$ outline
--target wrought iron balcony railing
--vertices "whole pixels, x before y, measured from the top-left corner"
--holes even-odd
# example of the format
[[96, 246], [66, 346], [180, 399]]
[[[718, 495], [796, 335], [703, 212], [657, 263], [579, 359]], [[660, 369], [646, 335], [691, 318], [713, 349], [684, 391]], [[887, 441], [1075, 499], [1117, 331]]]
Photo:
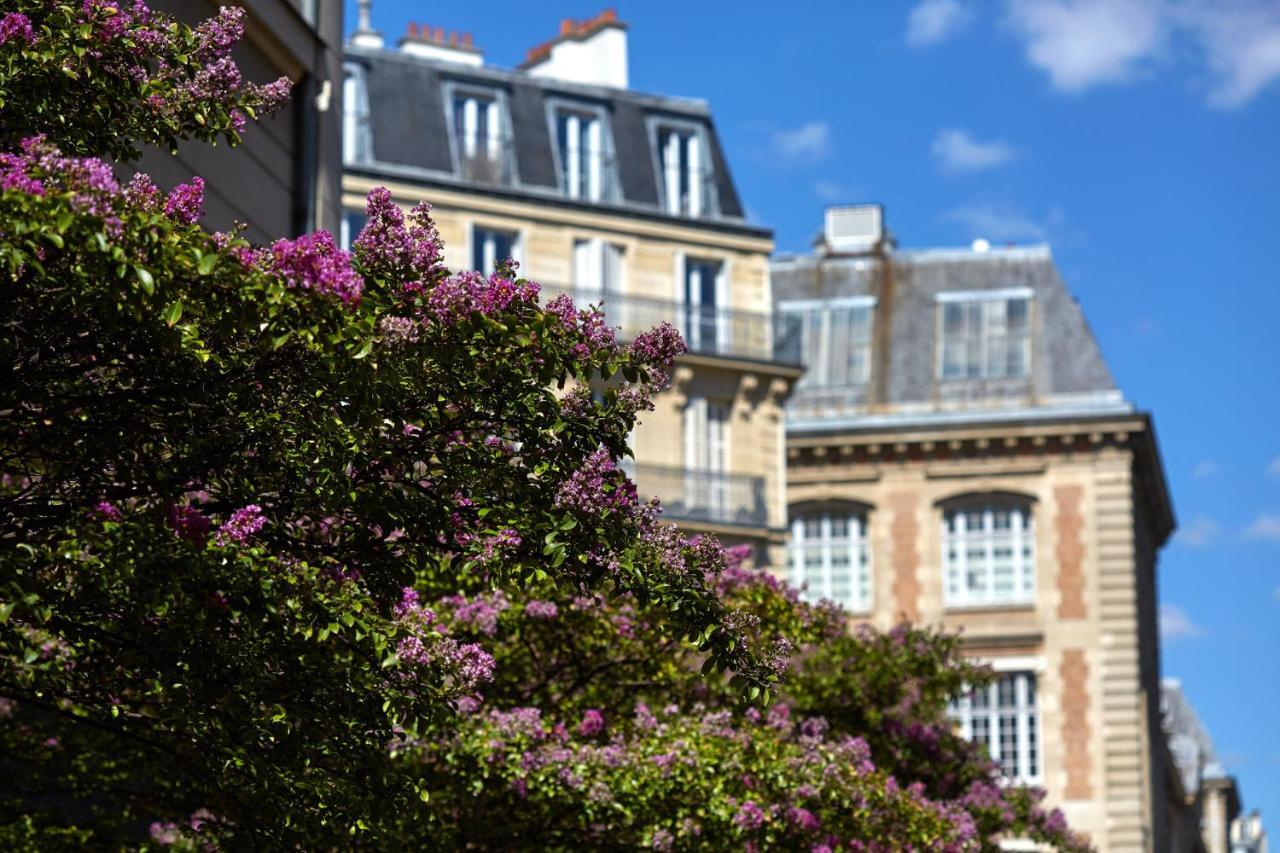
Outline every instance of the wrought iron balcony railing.
[[666, 321], [680, 330], [691, 353], [723, 356], [801, 365], [801, 342], [800, 325], [796, 318], [774, 313], [744, 311], [713, 306], [680, 304], [674, 301], [584, 288], [567, 288], [544, 284], [548, 300], [558, 293], [568, 293], [581, 308], [591, 303], [601, 307], [611, 325], [618, 327], [621, 339], [627, 340]]
[[661, 498], [665, 517], [675, 521], [699, 521], [724, 524], [762, 526], [768, 523], [764, 478], [713, 471], [630, 463], [623, 466], [636, 483], [638, 491], [642, 496], [655, 495]]

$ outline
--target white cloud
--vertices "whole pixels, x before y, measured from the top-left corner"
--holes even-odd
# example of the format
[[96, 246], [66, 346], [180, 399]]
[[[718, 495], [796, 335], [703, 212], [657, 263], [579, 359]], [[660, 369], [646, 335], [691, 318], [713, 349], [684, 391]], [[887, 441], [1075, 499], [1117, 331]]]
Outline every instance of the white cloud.
[[1236, 107], [1248, 101], [1280, 77], [1280, 6], [1270, 0], [1233, 0], [1213, 2], [1209, 0], [1185, 0], [1174, 8], [1173, 18], [1186, 27], [1201, 49], [1210, 74], [1207, 95], [1210, 105], [1223, 108]]
[[821, 200], [829, 202], [847, 202], [851, 200], [852, 194], [844, 185], [838, 182], [827, 180], [816, 180], [813, 186], [814, 194]]
[[1002, 165], [1012, 159], [1016, 155], [1014, 149], [1003, 141], [995, 140], [986, 142], [977, 140], [965, 130], [948, 128], [939, 130], [932, 143], [931, 150], [940, 167], [946, 172], [970, 172], [986, 170]]
[[1048, 227], [1016, 207], [990, 203], [979, 203], [950, 210], [942, 215], [941, 220], [960, 225], [968, 231], [968, 238], [983, 238], [996, 242], [1042, 241], [1048, 238]]
[[819, 160], [831, 154], [832, 138], [829, 124], [823, 121], [812, 121], [791, 129], [775, 131], [772, 136], [772, 145], [776, 154], [785, 159], [798, 162]]
[[1271, 476], [1276, 477], [1280, 477], [1280, 456], [1278, 456], [1270, 462], [1266, 468], [1266, 473]]
[[1208, 517], [1200, 516], [1195, 518], [1188, 524], [1179, 530], [1176, 537], [1177, 541], [1192, 547], [1203, 547], [1213, 541], [1217, 536], [1220, 530], [1219, 525]]
[[1253, 539], [1262, 539], [1280, 542], [1280, 513], [1260, 513], [1256, 519], [1245, 531], [1245, 537]]
[[1007, 19], [1012, 30], [1023, 42], [1028, 61], [1047, 72], [1054, 87], [1062, 91], [1077, 92], [1097, 85], [1127, 81], [1160, 52], [1167, 37], [1166, 3], [1161, 0], [1008, 0]]
[[968, 9], [956, 0], [922, 0], [912, 8], [909, 15], [906, 40], [910, 46], [926, 46], [940, 43], [961, 31], [971, 21], [971, 15]]
[[1217, 476], [1220, 472], [1220, 466], [1215, 461], [1209, 460], [1203, 460], [1195, 465], [1191, 472], [1194, 479], [1208, 479]]
[[1185, 611], [1179, 606], [1168, 603], [1161, 603], [1159, 610], [1159, 627], [1162, 640], [1167, 641], [1173, 641], [1198, 637], [1204, 635], [1204, 630], [1193, 622]]
[[[1176, 56], [1184, 66], [1188, 58], [1202, 67], [1192, 66], [1193, 74], [1199, 74], [1207, 101], [1218, 108], [1240, 107], [1280, 78], [1280, 5], [1271, 0], [1006, 0], [1006, 25], [1022, 43], [1028, 61], [1048, 74], [1053, 87], [1063, 92], [1077, 92], [1102, 85], [1127, 82], [1161, 64], [1172, 65]], [[1178, 50], [1184, 45], [1194, 46], [1194, 51]]]

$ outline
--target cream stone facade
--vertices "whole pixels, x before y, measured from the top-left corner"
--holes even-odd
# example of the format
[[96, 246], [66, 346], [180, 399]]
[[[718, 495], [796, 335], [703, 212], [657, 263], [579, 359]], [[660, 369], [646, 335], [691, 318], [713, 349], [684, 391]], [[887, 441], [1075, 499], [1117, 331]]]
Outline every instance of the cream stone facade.
[[[1009, 779], [1043, 786], [1052, 805], [1104, 852], [1177, 850], [1169, 816], [1183, 807], [1169, 796], [1170, 760], [1162, 729], [1155, 556], [1175, 526], [1151, 418], [1133, 408], [1116, 389], [1082, 313], [1062, 282], [1047, 248], [897, 251], [875, 216], [858, 209], [844, 222], [831, 223], [815, 255], [776, 259], [773, 278], [779, 307], [804, 325], [802, 347], [811, 372], [799, 385], [788, 410], [788, 498], [792, 535], [787, 575], [818, 597], [825, 593], [880, 629], [905, 621], [958, 633], [973, 658], [991, 663], [999, 683], [954, 702], [953, 717], [963, 734], [983, 743]], [[869, 223], [873, 231], [860, 237], [851, 229]]]
[[[521, 274], [540, 283], [547, 298], [566, 291], [581, 305], [599, 304], [623, 340], [665, 321], [683, 332], [691, 352], [677, 361], [670, 390], [660, 394], [634, 433], [632, 474], [641, 493], [661, 497], [665, 516], [690, 532], [713, 532], [727, 544], [751, 543], [760, 566], [783, 561], [786, 523], [784, 403], [802, 372], [797, 351], [774, 317], [769, 261], [773, 235], [745, 220], [708, 111], [701, 102], [646, 96], [610, 85], [582, 82], [592, 69], [575, 68], [571, 79], [485, 67], [471, 41], [413, 24], [399, 51], [387, 50], [360, 32], [347, 50], [348, 139], [357, 140], [358, 157], [348, 152], [343, 184], [344, 240], [359, 232], [364, 196], [375, 186], [386, 186], [401, 206], [428, 200], [445, 245], [447, 265], [454, 270], [483, 268], [508, 255], [519, 261]], [[609, 15], [567, 29], [574, 43], [604, 35], [615, 40], [626, 28]]]

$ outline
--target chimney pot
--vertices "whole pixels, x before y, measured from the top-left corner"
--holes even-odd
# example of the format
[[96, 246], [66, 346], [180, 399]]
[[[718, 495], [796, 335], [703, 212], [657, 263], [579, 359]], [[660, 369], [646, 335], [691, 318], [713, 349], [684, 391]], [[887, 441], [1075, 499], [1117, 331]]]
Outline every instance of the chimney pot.
[[464, 32], [462, 35], [462, 44], [467, 47], [473, 46], [473, 34], [469, 32]]
[[459, 39], [457, 31], [449, 31], [449, 43], [451, 47], [456, 47], [459, 43]]
[[438, 44], [445, 44], [445, 31], [443, 27], [435, 27], [433, 40]]
[[561, 36], [568, 36], [572, 34], [575, 28], [575, 23], [572, 18], [562, 19], [560, 31]]

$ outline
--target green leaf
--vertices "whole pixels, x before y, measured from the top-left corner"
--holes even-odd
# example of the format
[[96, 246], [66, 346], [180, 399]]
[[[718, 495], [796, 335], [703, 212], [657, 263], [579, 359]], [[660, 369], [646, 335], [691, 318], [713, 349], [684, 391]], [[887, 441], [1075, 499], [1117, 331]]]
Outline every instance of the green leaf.
[[169, 305], [164, 312], [163, 318], [166, 324], [170, 327], [175, 326], [181, 317], [183, 312], [183, 304], [181, 300], [177, 300]]
[[141, 265], [135, 265], [134, 268], [135, 273], [145, 292], [149, 296], [154, 294], [155, 288], [155, 283], [151, 272]]
[[202, 276], [208, 276], [220, 259], [217, 253], [212, 252], [201, 255], [198, 265], [198, 273]]

